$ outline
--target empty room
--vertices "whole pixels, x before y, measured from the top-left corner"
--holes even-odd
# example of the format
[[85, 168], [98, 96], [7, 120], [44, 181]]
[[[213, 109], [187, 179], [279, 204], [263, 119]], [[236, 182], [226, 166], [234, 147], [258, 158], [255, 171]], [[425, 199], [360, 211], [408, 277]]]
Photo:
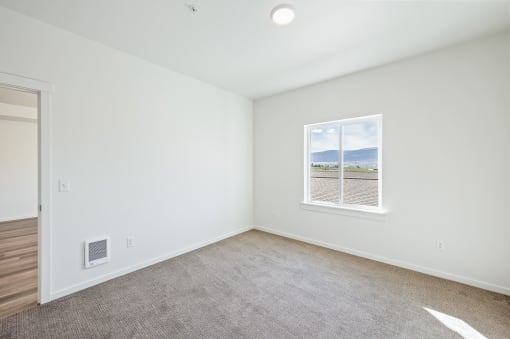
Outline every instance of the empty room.
[[260, 0], [152, 0], [0, 0], [0, 338], [510, 338], [510, 142], [510, 1]]

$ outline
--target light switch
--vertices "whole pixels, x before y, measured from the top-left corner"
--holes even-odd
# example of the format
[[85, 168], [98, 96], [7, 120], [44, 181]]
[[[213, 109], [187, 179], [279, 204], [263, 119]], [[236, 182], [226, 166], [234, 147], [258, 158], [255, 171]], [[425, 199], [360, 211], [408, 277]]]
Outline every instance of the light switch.
[[67, 179], [59, 179], [59, 192], [69, 192], [70, 190], [70, 181]]

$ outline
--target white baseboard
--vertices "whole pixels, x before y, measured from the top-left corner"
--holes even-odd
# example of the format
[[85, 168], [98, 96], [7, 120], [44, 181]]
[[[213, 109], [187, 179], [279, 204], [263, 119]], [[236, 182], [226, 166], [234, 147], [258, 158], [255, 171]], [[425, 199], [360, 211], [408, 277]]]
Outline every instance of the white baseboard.
[[0, 222], [17, 221], [15, 220], [29, 219], [36, 218], [38, 217], [37, 213], [34, 217], [34, 215], [23, 215], [4, 217], [0, 217]]
[[124, 275], [152, 265], [192, 251], [217, 242], [253, 229], [253, 227], [244, 227], [213, 238], [208, 240], [193, 244], [193, 245], [177, 250], [168, 253], [127, 267], [113, 272], [108, 273], [81, 283], [70, 286], [51, 293], [49, 301], [57, 299], [104, 282]]
[[510, 295], [510, 287], [505, 287], [482, 281], [441, 271], [426, 267], [402, 261], [381, 256], [366, 252], [344, 247], [338, 245], [316, 240], [309, 238], [281, 231], [271, 228], [259, 226], [254, 226], [255, 229], [269, 233], [300, 241], [311, 244], [330, 249], [346, 253], [365, 258], [384, 263], [415, 271], [441, 278], [480, 288], [491, 291], [507, 295]]

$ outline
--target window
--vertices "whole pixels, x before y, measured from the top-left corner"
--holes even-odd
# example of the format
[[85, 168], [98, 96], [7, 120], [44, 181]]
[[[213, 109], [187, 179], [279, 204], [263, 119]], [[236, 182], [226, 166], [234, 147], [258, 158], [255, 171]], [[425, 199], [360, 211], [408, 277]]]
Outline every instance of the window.
[[305, 192], [304, 202], [328, 206], [367, 210], [380, 210], [382, 206], [382, 146], [382, 114], [364, 117], [307, 125], [305, 127]]

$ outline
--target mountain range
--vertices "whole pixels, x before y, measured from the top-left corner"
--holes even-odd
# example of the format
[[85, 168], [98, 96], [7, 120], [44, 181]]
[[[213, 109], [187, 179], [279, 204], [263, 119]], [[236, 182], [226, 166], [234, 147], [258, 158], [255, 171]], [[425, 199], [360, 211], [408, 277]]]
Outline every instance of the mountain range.
[[[357, 167], [355, 166], [370, 168], [377, 168], [378, 158], [378, 150], [377, 146], [372, 148], [365, 148], [356, 150], [352, 150], [344, 151], [344, 167]], [[312, 153], [310, 159], [312, 163], [338, 163], [338, 157], [339, 153], [338, 150], [326, 150], [328, 151], [316, 152]]]

